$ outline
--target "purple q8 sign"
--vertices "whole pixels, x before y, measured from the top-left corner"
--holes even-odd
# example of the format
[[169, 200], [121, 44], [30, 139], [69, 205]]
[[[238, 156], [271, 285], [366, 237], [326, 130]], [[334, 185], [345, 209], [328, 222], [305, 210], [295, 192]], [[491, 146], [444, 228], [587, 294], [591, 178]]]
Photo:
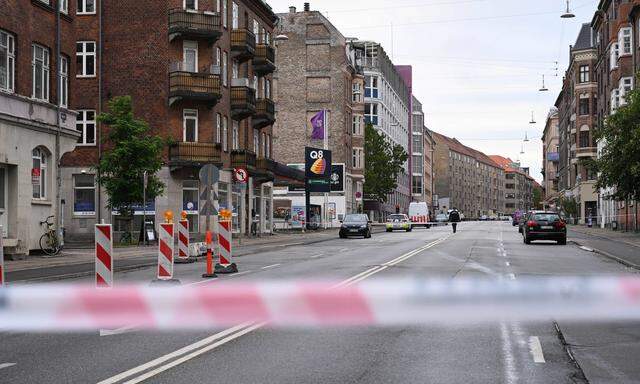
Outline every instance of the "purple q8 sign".
[[325, 116], [324, 109], [314, 115], [311, 119], [312, 129], [311, 139], [324, 139], [325, 123], [324, 114]]

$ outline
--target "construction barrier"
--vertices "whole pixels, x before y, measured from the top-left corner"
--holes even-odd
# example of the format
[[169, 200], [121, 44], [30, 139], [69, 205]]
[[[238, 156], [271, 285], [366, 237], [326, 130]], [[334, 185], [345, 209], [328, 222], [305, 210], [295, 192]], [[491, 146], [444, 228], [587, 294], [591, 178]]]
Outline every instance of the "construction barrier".
[[196, 257], [191, 257], [190, 247], [189, 232], [189, 221], [185, 219], [179, 221], [178, 226], [178, 256], [175, 260], [175, 263], [191, 263], [196, 261]]
[[4, 286], [5, 282], [5, 276], [4, 259], [3, 238], [3, 226], [0, 225], [0, 287]]
[[158, 261], [157, 280], [173, 280], [174, 254], [174, 223], [162, 223], [160, 226], [159, 240], [158, 257]]
[[217, 264], [215, 269], [216, 273], [234, 273], [238, 272], [237, 265], [232, 262], [232, 221], [228, 220], [221, 220], [218, 224], [219, 263]]
[[266, 322], [273, 327], [390, 326], [439, 325], [476, 325], [488, 322], [515, 321], [527, 322], [556, 320], [561, 321], [640, 321], [640, 277], [619, 277], [570, 277], [506, 279], [376, 279], [351, 285], [304, 281], [220, 282], [216, 284], [169, 287], [153, 287], [146, 285], [120, 286], [107, 290], [97, 290], [91, 286], [53, 285], [15, 285], [0, 289], [0, 329], [7, 331], [77, 331], [120, 327], [134, 324], [137, 328], [151, 330], [205, 329], [236, 325], [248, 321]]
[[211, 231], [207, 230], [205, 235], [206, 251], [206, 273], [201, 276], [204, 278], [216, 278], [217, 276], [214, 271], [213, 263], [212, 246], [213, 235]]
[[95, 281], [96, 287], [105, 288], [113, 287], [114, 277], [113, 279], [114, 270], [113, 237], [112, 224], [95, 224]]

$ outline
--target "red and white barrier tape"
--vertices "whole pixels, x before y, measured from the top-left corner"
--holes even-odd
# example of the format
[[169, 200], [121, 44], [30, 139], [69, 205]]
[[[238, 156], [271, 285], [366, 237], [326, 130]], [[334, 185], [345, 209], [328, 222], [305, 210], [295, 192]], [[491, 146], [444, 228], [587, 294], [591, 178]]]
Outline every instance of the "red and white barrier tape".
[[373, 280], [349, 286], [323, 282], [289, 281], [285, 282], [229, 283], [176, 287], [125, 286], [104, 290], [86, 286], [58, 285], [9, 286], [0, 290], [0, 329], [20, 331], [74, 331], [131, 326], [151, 330], [206, 329], [233, 325], [247, 321], [264, 321], [275, 327], [371, 326], [472, 324], [506, 320], [522, 321], [569, 320], [581, 321], [640, 320], [640, 277], [567, 277], [562, 278], [506, 280], [490, 280], [468, 279], [444, 280], [405, 279], [397, 280]]

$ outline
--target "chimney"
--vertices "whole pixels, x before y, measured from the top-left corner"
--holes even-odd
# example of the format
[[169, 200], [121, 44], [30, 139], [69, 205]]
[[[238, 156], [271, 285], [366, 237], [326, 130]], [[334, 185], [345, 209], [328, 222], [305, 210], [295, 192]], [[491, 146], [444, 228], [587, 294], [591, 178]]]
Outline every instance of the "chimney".
[[294, 6], [290, 6], [289, 8], [289, 12], [292, 13], [296, 13], [296, 7]]
[[310, 10], [310, 4], [309, 2], [305, 2], [304, 5], [304, 10], [305, 12], [309, 12]]

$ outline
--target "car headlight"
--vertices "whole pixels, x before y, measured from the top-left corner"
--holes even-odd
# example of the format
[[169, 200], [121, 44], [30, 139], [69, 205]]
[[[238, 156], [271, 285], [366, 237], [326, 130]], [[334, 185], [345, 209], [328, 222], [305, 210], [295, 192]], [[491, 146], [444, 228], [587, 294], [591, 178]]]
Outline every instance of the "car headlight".
[[362, 225], [361, 224], [360, 229], [366, 229], [367, 227], [367, 225]]
[[342, 224], [344, 225], [341, 225], [341, 229], [346, 229], [346, 225]]

